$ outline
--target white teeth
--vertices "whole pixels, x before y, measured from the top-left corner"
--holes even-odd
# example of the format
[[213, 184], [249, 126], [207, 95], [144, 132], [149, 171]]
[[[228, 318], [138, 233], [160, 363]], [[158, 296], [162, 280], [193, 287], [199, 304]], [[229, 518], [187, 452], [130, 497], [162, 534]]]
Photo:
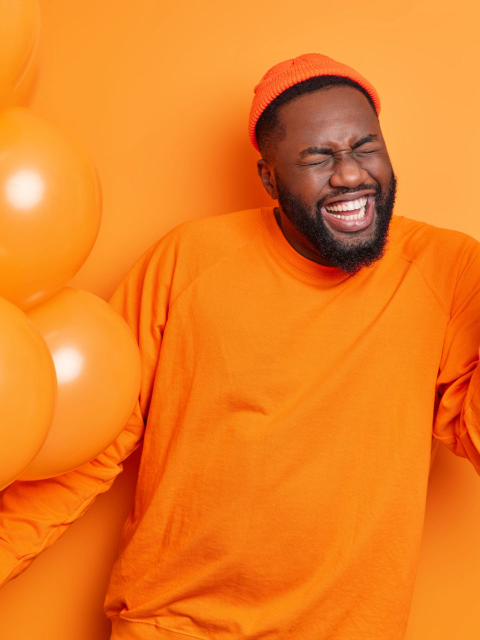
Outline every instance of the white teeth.
[[362, 206], [359, 213], [354, 215], [345, 216], [332, 213], [329, 212], [331, 216], [344, 220], [352, 220], [363, 219], [365, 215], [365, 206]]
[[357, 210], [363, 207], [367, 204], [367, 198], [365, 196], [353, 201], [345, 202], [339, 204], [335, 204], [327, 206], [326, 209], [328, 212], [343, 211], [350, 211]]

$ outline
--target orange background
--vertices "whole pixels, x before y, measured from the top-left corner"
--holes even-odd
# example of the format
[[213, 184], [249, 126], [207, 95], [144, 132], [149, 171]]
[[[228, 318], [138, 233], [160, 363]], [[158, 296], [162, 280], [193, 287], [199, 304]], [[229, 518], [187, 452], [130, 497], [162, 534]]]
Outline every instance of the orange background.
[[[430, 0], [344, 0], [340, 3], [242, 0], [238, 2], [143, 0], [40, 0], [45, 48], [45, 66], [33, 108], [76, 136], [93, 158], [101, 177], [105, 209], [99, 237], [90, 257], [70, 284], [107, 299], [138, 256], [171, 228], [188, 219], [269, 204], [255, 171], [257, 154], [248, 141], [246, 126], [253, 87], [270, 65], [306, 52], [321, 52], [355, 67], [377, 87], [382, 100], [381, 123], [399, 181], [398, 214], [465, 232], [480, 239], [480, 207], [477, 203], [480, 95], [478, 66], [480, 61], [477, 3], [465, 0], [446, 3]], [[132, 504], [140, 450], [129, 459], [114, 486], [22, 575], [5, 586], [0, 593], [0, 638], [7, 640], [108, 640], [111, 626], [103, 614], [102, 604], [109, 573], [115, 558], [120, 531]], [[419, 570], [406, 640], [477, 640], [480, 636], [480, 480], [469, 462], [455, 457], [440, 445], [431, 476]]]

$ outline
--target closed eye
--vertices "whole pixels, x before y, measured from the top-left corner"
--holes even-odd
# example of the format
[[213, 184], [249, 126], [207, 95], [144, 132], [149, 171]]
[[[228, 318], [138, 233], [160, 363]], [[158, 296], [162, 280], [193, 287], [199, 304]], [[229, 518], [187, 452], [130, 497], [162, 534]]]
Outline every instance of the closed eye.
[[355, 153], [360, 154], [370, 154], [375, 153], [380, 151], [380, 149], [378, 148], [373, 148], [375, 149], [368, 148], [370, 149], [361, 149], [363, 150], [357, 149], [356, 148]]
[[313, 163], [298, 163], [298, 166], [303, 167], [316, 166], [325, 164], [331, 159], [329, 158]]

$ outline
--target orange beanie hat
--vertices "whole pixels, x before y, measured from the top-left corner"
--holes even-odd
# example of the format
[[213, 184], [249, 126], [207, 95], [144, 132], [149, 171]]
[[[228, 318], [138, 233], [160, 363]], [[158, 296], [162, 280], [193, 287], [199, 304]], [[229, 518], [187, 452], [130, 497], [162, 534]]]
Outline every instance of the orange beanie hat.
[[258, 150], [258, 146], [255, 134], [255, 128], [258, 120], [265, 109], [274, 99], [287, 89], [303, 81], [313, 77], [328, 75], [346, 77], [358, 83], [372, 98], [377, 114], [380, 112], [380, 99], [373, 85], [364, 78], [355, 70], [322, 54], [313, 53], [311, 54], [304, 54], [297, 57], [280, 63], [271, 68], [262, 78], [260, 82], [254, 89], [254, 96], [249, 119], [249, 137], [254, 147]]

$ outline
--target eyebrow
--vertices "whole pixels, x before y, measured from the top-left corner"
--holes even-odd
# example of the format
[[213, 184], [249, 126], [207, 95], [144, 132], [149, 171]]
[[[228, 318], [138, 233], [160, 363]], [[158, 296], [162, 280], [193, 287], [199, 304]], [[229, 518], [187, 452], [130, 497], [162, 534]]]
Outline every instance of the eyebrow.
[[[305, 149], [300, 152], [299, 157], [303, 158], [310, 155], [326, 155], [333, 154], [334, 150], [330, 147], [319, 147], [313, 146]], [[378, 134], [368, 134], [353, 144], [352, 149], [356, 149], [364, 144], [375, 141], [378, 141]]]

